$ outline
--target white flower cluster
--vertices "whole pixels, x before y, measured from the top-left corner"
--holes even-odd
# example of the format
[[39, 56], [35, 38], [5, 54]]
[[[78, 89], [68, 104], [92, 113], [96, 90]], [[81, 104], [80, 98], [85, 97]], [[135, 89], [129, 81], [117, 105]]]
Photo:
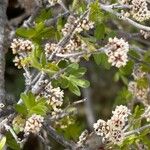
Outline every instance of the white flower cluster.
[[61, 0], [48, 0], [49, 4], [53, 6], [54, 5], [61, 2]]
[[147, 39], [150, 38], [150, 32], [142, 30], [140, 30], [141, 35], [145, 38], [143, 39]]
[[[76, 52], [82, 50], [80, 49], [85, 50], [87, 49], [87, 44], [86, 46], [85, 42], [82, 41], [79, 37], [74, 35], [69, 41], [67, 45], [63, 48], [59, 47], [60, 51], [59, 53], [62, 54], [68, 54], [72, 53], [76, 51]], [[52, 52], [56, 50], [57, 47], [58, 49], [58, 45], [54, 43], [47, 43], [45, 46], [45, 50], [44, 48], [46, 56], [48, 59], [49, 57], [52, 53]], [[74, 62], [73, 58], [72, 57], [68, 58], [70, 59], [70, 61]]]
[[150, 10], [149, 12], [146, 0], [119, 0], [119, 3], [127, 5], [130, 5], [131, 6], [131, 10], [130, 8], [129, 12], [124, 12], [124, 10], [122, 11], [125, 16], [129, 17], [130, 15], [136, 20], [140, 22], [150, 19]]
[[62, 106], [63, 102], [64, 92], [59, 88], [61, 87], [54, 88], [51, 84], [50, 82], [44, 89], [41, 93], [41, 95], [45, 97], [47, 100], [47, 104], [51, 106], [53, 109], [53, 110], [57, 112], [58, 111], [60, 110], [56, 107], [58, 107]]
[[27, 57], [28, 53], [32, 51], [34, 48], [34, 46], [32, 42], [28, 40], [17, 39], [13, 39], [13, 43], [12, 41], [10, 48], [12, 49], [13, 54], [17, 54], [17, 57], [16, 55], [13, 61], [18, 68], [19, 69], [20, 69], [24, 66], [28, 64], [22, 63], [25, 58]]
[[85, 18], [79, 22], [79, 24], [77, 26], [75, 31], [78, 33], [82, 32], [83, 30], [87, 31], [93, 28], [94, 28], [94, 22], [88, 20], [90, 19], [87, 17]]
[[84, 30], [87, 31], [93, 28], [94, 26], [94, 22], [89, 21], [89, 20], [88, 16], [82, 20], [78, 23], [79, 19], [80, 18], [75, 17], [71, 15], [72, 16], [69, 16], [66, 24], [65, 24], [63, 29], [62, 30], [63, 35], [65, 36], [69, 33], [70, 33], [71, 30], [74, 29], [75, 25], [76, 25], [75, 31], [73, 32], [77, 33], [75, 32], [80, 33]]
[[24, 57], [22, 56], [15, 56], [15, 57], [13, 61], [15, 66], [19, 69], [20, 69], [24, 66], [22, 62], [24, 59]]
[[52, 53], [53, 52], [57, 49], [55, 48], [58, 48], [58, 45], [55, 43], [46, 43], [44, 50], [45, 52], [46, 57], [49, 58], [49, 57]]
[[28, 119], [26, 122], [24, 130], [26, 136], [27, 135], [30, 133], [38, 134], [39, 133], [42, 126], [43, 121], [44, 123], [44, 118], [43, 117], [39, 115], [34, 114], [29, 118]]
[[145, 111], [142, 116], [142, 117], [146, 118], [147, 122], [150, 122], [150, 106], [148, 106], [145, 110]]
[[132, 0], [132, 5], [131, 14], [135, 20], [140, 21], [138, 22], [142, 22], [142, 21], [150, 19], [150, 11], [148, 9], [146, 0]]
[[84, 145], [88, 138], [89, 132], [88, 134], [88, 130], [84, 130], [86, 131], [83, 131], [79, 137], [79, 141], [77, 142], [78, 146], [78, 147], [82, 147]]
[[101, 136], [103, 137], [103, 141], [109, 141], [114, 143], [115, 144], [119, 144], [123, 141], [124, 137], [124, 133], [123, 129], [124, 129], [128, 120], [129, 119], [127, 119], [130, 114], [130, 110], [125, 106], [121, 105], [116, 107], [115, 111], [112, 111], [113, 116], [112, 116], [110, 120], [107, 121], [107, 122], [101, 119], [98, 120], [93, 126], [96, 134]]
[[130, 81], [132, 82], [129, 82], [128, 86], [128, 90], [131, 92], [134, 97], [140, 100], [145, 100], [142, 102], [145, 102], [146, 101], [149, 90], [149, 87], [140, 87], [136, 84], [138, 83], [134, 81]]
[[17, 39], [13, 39], [13, 43], [12, 41], [10, 48], [12, 49], [13, 54], [16, 54], [24, 52], [29, 52], [33, 50], [34, 46], [31, 41], [27, 40]]
[[108, 44], [105, 47], [107, 48], [105, 52], [108, 57], [108, 62], [112, 64], [112, 66], [115, 66], [119, 68], [126, 65], [127, 61], [128, 61], [128, 57], [127, 54], [129, 50], [129, 46], [128, 42], [125, 42], [125, 40], [121, 38], [122, 39], [119, 39], [115, 37], [116, 38], [111, 39], [113, 38], [109, 38]]

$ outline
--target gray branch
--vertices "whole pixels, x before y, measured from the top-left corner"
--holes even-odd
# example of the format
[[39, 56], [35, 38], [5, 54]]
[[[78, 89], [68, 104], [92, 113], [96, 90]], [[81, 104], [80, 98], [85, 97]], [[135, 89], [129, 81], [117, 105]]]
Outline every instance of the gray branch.
[[4, 47], [5, 37], [5, 28], [7, 20], [6, 14], [7, 4], [8, 3], [7, 0], [1, 0], [0, 3], [0, 102], [4, 102], [5, 100], [5, 81], [4, 77], [5, 69], [5, 51]]
[[68, 148], [72, 150], [75, 150], [76, 148], [76, 144], [71, 141], [68, 141], [64, 139], [64, 137], [58, 134], [55, 129], [46, 123], [45, 122], [44, 126], [46, 130], [53, 139], [57, 142], [62, 145], [66, 148]]

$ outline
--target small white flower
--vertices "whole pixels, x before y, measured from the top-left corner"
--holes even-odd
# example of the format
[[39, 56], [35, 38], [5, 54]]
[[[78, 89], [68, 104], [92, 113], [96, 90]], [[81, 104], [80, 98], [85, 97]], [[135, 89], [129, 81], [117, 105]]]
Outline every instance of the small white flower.
[[116, 38], [111, 39], [113, 38], [109, 38], [108, 44], [105, 47], [107, 48], [105, 52], [108, 57], [108, 62], [111, 63], [112, 66], [115, 66], [119, 68], [126, 65], [127, 61], [128, 61], [128, 57], [127, 54], [129, 50], [129, 44], [122, 39], [123, 38], [119, 39], [115, 37]]
[[108, 134], [109, 130], [109, 127], [105, 121], [101, 119], [100, 119], [98, 120], [97, 121], [97, 122], [93, 124], [93, 128], [94, 128], [96, 134], [102, 136], [106, 136], [104, 135]]
[[53, 109], [53, 110], [58, 109], [56, 108], [62, 106], [63, 102], [64, 92], [59, 88], [61, 87], [54, 88], [51, 84], [50, 82], [44, 89], [41, 93], [41, 95], [45, 97], [47, 100], [47, 104], [51, 106]]
[[131, 114], [130, 111], [126, 106], [120, 105], [121, 106], [116, 106], [115, 110], [113, 111], [112, 112], [112, 113], [114, 116], [118, 116], [121, 117], [119, 118], [124, 117], [125, 121], [130, 114]]
[[25, 52], [29, 52], [33, 50], [34, 48], [34, 46], [32, 42], [28, 40], [17, 39], [13, 39], [13, 43], [12, 41], [10, 48], [12, 49], [13, 53], [13, 54]]
[[28, 119], [26, 122], [24, 130], [25, 134], [28, 135], [30, 133], [38, 134], [39, 133], [42, 126], [42, 124], [44, 120], [44, 118], [42, 116], [34, 114], [35, 115], [33, 115], [29, 118]]
[[[88, 18], [84, 18], [84, 19], [80, 21], [75, 30], [78, 34], [79, 33], [83, 31], [83, 30], [87, 31], [93, 28], [94, 28], [94, 22], [90, 21], [89, 20]], [[76, 23], [78, 22], [77, 20]]]
[[150, 38], [150, 32], [142, 30], [140, 30], [141, 35], [145, 38], [143, 39], [147, 39]]
[[131, 3], [132, 4], [131, 13], [134, 19], [140, 22], [150, 19], [150, 10], [149, 12], [146, 0], [132, 0]]
[[120, 129], [114, 129], [110, 131], [108, 139], [115, 144], [119, 145], [120, 144], [122, 143], [125, 137], [124, 135], [124, 131]]

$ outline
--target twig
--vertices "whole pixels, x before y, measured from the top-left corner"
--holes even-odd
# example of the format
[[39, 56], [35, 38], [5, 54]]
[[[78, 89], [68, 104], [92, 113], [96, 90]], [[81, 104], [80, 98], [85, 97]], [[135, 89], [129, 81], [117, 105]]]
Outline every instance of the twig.
[[133, 134], [137, 134], [135, 133], [139, 134], [141, 134], [139, 133], [148, 128], [150, 128], [150, 124], [148, 124], [144, 126], [131, 131], [125, 133], [125, 135], [126, 137], [132, 135]]
[[44, 24], [45, 24], [46, 27], [50, 26], [56, 23], [57, 20], [61, 17], [66, 17], [71, 13], [69, 12], [65, 12], [61, 14], [60, 14], [57, 16], [51, 19], [46, 20]]
[[43, 72], [42, 71], [40, 78], [39, 79], [33, 87], [32, 89], [32, 93], [37, 94], [38, 94], [38, 93], [43, 87], [38, 84], [46, 77], [46, 74]]
[[56, 45], [59, 46], [55, 49], [54, 53], [53, 51], [52, 53], [49, 57], [48, 60], [52, 60], [52, 58], [53, 58], [55, 54], [60, 52], [62, 47], [63, 47], [67, 44], [69, 40], [72, 36], [74, 34], [74, 30], [75, 30], [79, 22], [86, 16], [89, 11], [88, 9], [87, 11], [85, 11], [81, 17], [79, 19], [72, 29], [66, 36], [61, 39], [63, 40], [59, 40], [61, 41]]
[[31, 27], [33, 22], [39, 13], [42, 7], [40, 7], [38, 6], [35, 10], [34, 12], [33, 10], [33, 14], [26, 20], [24, 22], [22, 26], [27, 28]]
[[44, 127], [51, 137], [57, 142], [67, 148], [72, 149], [70, 150], [75, 150], [76, 148], [76, 144], [71, 141], [68, 141], [64, 139], [64, 137], [58, 134], [55, 129], [48, 124], [46, 123], [44, 123]]
[[73, 104], [73, 106], [83, 103], [87, 101], [87, 98], [86, 98], [73, 102], [72, 106]]
[[83, 96], [87, 98], [86, 102], [84, 104], [85, 108], [85, 112], [87, 121], [90, 128], [91, 129], [93, 129], [93, 125], [95, 121], [94, 113], [92, 108], [91, 95], [91, 88], [86, 88], [88, 89], [83, 89], [82, 92], [83, 92]]
[[139, 29], [146, 31], [150, 31], [150, 27], [142, 25], [126, 17], [122, 16], [123, 15], [113, 10], [110, 6], [111, 5], [106, 5], [100, 4], [100, 8], [118, 17], [122, 20], [134, 26]]
[[17, 136], [13, 129], [8, 125], [6, 124], [4, 124], [5, 129], [8, 131], [8, 129], [18, 144], [19, 143], [21, 142], [19, 141]]

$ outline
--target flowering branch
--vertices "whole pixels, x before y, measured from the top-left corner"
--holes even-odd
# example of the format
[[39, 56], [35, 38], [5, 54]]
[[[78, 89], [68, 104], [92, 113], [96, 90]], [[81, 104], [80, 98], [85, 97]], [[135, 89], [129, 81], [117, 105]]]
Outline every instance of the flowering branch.
[[100, 4], [100, 8], [118, 17], [122, 20], [134, 26], [139, 29], [147, 31], [150, 31], [150, 27], [143, 25], [140, 24], [132, 20], [127, 17], [125, 17], [121, 14], [113, 10], [110, 6], [111, 5], [106, 5]]

